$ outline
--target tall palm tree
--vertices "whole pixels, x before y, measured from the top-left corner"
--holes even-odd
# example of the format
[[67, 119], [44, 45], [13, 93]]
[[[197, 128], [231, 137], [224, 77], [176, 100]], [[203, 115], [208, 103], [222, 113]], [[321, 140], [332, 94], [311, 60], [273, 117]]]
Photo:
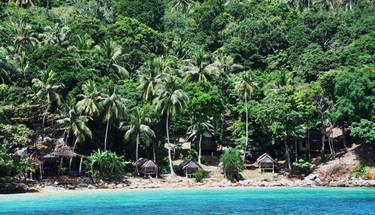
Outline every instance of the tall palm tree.
[[107, 66], [106, 71], [114, 74], [116, 78], [123, 79], [121, 78], [126, 78], [130, 77], [128, 72], [124, 66], [124, 58], [128, 55], [124, 53], [122, 48], [119, 44], [112, 40], [106, 40], [99, 46], [97, 46], [102, 57], [104, 57], [105, 61], [107, 62]]
[[135, 136], [136, 138], [136, 161], [138, 160], [140, 139], [141, 139], [146, 142], [152, 140], [150, 139], [155, 138], [155, 134], [153, 130], [147, 125], [145, 123], [149, 122], [142, 109], [136, 108], [138, 109], [135, 109], [130, 118], [130, 121], [128, 125], [124, 126], [122, 126], [126, 131], [124, 138], [129, 141], [130, 137]]
[[89, 80], [83, 84], [82, 87], [83, 94], [81, 94], [77, 95], [83, 99], [77, 102], [77, 107], [78, 111], [91, 117], [98, 117], [102, 109], [100, 101], [102, 100], [102, 98], [100, 93], [97, 88], [96, 83], [90, 80]]
[[191, 4], [191, 0], [173, 0], [170, 2], [173, 8], [176, 9], [185, 11], [190, 5]]
[[138, 70], [138, 72], [140, 79], [141, 87], [143, 91], [143, 96], [146, 101], [151, 99], [154, 97], [155, 89], [156, 85], [162, 80], [164, 74], [165, 74], [169, 67], [168, 68], [168, 63], [166, 59], [162, 57], [157, 57], [149, 61], [143, 66]]
[[155, 108], [158, 113], [166, 116], [166, 132], [167, 138], [168, 154], [170, 170], [170, 173], [173, 177], [175, 174], [173, 168], [171, 152], [171, 147], [169, 133], [169, 123], [170, 117], [174, 116], [184, 108], [188, 99], [187, 95], [181, 88], [181, 86], [175, 78], [170, 75], [162, 84], [158, 85], [157, 93], [157, 97], [153, 100], [156, 105]]
[[198, 148], [198, 163], [201, 164], [201, 155], [202, 147], [201, 142], [202, 144], [202, 139], [204, 132], [209, 131], [211, 131], [213, 128], [212, 124], [208, 121], [204, 122], [205, 121], [200, 121], [192, 120], [192, 123], [188, 130], [191, 132], [189, 139], [192, 139], [192, 141], [199, 137]]
[[187, 62], [186, 67], [185, 65], [186, 75], [185, 80], [188, 81], [192, 82], [203, 81], [209, 81], [213, 79], [218, 73], [219, 71], [218, 67], [214, 64], [210, 64], [208, 60], [209, 60], [207, 55], [205, 54], [203, 50], [199, 50], [195, 52], [194, 51], [193, 58], [185, 61]]
[[[69, 137], [73, 137], [74, 141], [73, 142], [73, 150], [75, 150], [77, 145], [84, 142], [88, 139], [92, 139], [92, 133], [88, 126], [87, 127], [87, 123], [91, 118], [87, 116], [81, 115], [79, 113], [76, 109], [76, 107], [72, 106], [74, 107], [67, 107], [65, 112], [62, 112], [62, 113], [59, 120], [57, 120], [57, 123], [61, 125], [64, 132], [64, 138], [66, 141]], [[70, 158], [69, 169], [71, 169], [72, 158], [71, 160]]]
[[65, 46], [69, 45], [68, 34], [69, 36], [70, 28], [67, 26], [60, 26], [62, 25], [56, 23], [54, 26], [48, 26], [44, 27], [43, 32], [44, 33], [40, 33], [38, 36], [43, 43], [46, 44], [54, 45]]
[[245, 134], [245, 144], [244, 149], [243, 162], [245, 161], [247, 146], [248, 148], [248, 141], [249, 131], [248, 126], [249, 128], [248, 115], [248, 100], [251, 99], [253, 91], [254, 91], [255, 84], [253, 80], [246, 74], [242, 76], [240, 80], [236, 82], [235, 87], [236, 91], [242, 95], [240, 96], [244, 99], [245, 107], [245, 125], [246, 129]]
[[105, 95], [104, 95], [102, 103], [104, 114], [104, 116], [103, 121], [106, 122], [106, 127], [104, 145], [104, 150], [108, 149], [107, 148], [107, 142], [108, 132], [111, 121], [116, 120], [123, 117], [125, 114], [126, 109], [125, 105], [126, 101], [122, 96], [116, 93], [116, 89], [115, 87], [112, 91]]
[[36, 78], [32, 80], [33, 87], [34, 87], [39, 91], [35, 94], [41, 101], [45, 101], [46, 103], [46, 108], [43, 114], [43, 118], [42, 127], [43, 132], [42, 139], [44, 139], [44, 130], [46, 117], [48, 113], [52, 106], [53, 102], [56, 102], [59, 106], [61, 103], [61, 98], [58, 92], [58, 90], [59, 90], [64, 87], [64, 85], [56, 83], [56, 73], [52, 71], [42, 71], [40, 74], [40, 78]]

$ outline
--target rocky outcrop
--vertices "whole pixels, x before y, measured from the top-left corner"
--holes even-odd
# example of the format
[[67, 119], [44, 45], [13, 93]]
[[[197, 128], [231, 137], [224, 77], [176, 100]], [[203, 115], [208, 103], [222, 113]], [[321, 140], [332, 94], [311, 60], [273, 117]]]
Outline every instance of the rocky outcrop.
[[0, 194], [10, 194], [21, 193], [32, 192], [36, 192], [36, 190], [32, 188], [29, 188], [26, 184], [22, 183], [12, 182], [0, 182]]

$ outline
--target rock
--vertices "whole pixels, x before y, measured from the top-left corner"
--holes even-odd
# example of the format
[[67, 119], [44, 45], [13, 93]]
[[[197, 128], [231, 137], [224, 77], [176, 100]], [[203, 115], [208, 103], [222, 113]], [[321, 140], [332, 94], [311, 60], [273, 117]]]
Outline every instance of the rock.
[[36, 192], [37, 190], [32, 189], [27, 186], [26, 184], [22, 183], [6, 182], [2, 182], [4, 183], [0, 183], [0, 194], [4, 194], [21, 193], [32, 192]]
[[55, 180], [54, 185], [59, 185], [59, 183], [60, 182], [56, 181]]
[[304, 180], [309, 181], [314, 181], [319, 177], [315, 174], [311, 174], [307, 176], [307, 178], [306, 176]]
[[67, 184], [67, 188], [70, 190], [73, 190], [77, 188], [73, 185], [69, 184], [68, 186]]
[[122, 184], [117, 184], [116, 187], [118, 189], [123, 188], [125, 186]]

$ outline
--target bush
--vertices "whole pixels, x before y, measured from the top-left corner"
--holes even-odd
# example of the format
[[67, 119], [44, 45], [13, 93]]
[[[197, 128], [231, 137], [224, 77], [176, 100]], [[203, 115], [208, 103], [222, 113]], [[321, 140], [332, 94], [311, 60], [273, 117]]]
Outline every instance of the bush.
[[304, 159], [299, 159], [299, 160], [293, 163], [293, 165], [296, 169], [299, 174], [303, 174], [305, 175], [309, 174], [312, 170], [313, 166], [309, 161], [305, 161]]
[[243, 165], [239, 150], [234, 149], [230, 148], [232, 149], [227, 150], [221, 157], [220, 159], [223, 164], [224, 171], [225, 177], [226, 177], [230, 180], [233, 180], [237, 175], [238, 177], [238, 172], [242, 170], [243, 169]]
[[115, 153], [108, 151], [102, 151], [98, 150], [92, 154], [87, 159], [85, 163], [90, 174], [93, 179], [107, 179], [114, 178], [120, 175], [123, 171], [124, 166], [122, 157], [119, 156]]
[[204, 173], [201, 171], [196, 171], [194, 174], [195, 181], [198, 182], [202, 182], [204, 177]]
[[0, 145], [0, 177], [3, 176], [13, 176], [29, 171], [33, 171], [32, 167], [30, 166], [26, 160], [17, 156], [13, 156], [8, 152], [4, 146]]
[[363, 161], [360, 161], [357, 165], [355, 169], [355, 176], [357, 177], [361, 177], [365, 175], [366, 171], [366, 166]]

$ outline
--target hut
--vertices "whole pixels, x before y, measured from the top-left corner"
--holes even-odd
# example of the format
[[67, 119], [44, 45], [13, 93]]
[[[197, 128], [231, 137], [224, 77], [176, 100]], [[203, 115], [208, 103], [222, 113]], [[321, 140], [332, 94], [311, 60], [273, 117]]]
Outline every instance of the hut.
[[264, 172], [270, 171], [274, 172], [275, 165], [275, 161], [269, 154], [265, 153], [261, 155], [257, 160], [258, 165], [262, 174]]
[[[52, 152], [42, 157], [46, 160], [55, 160], [53, 161], [59, 160], [59, 166], [58, 170], [61, 171], [63, 168], [64, 159], [68, 159], [70, 160], [69, 165], [69, 172], [71, 169], [71, 160], [76, 157], [80, 157], [81, 155], [78, 154], [73, 151], [70, 147], [65, 144], [57, 144]], [[78, 175], [79, 173], [76, 174], [72, 172], [73, 173], [69, 173], [73, 175]], [[82, 160], [83, 159], [79, 160], [82, 161]], [[48, 171], [48, 166], [47, 169]]]
[[194, 161], [190, 159], [186, 159], [188, 160], [184, 160], [179, 166], [179, 168], [182, 174], [184, 174], [187, 178], [192, 177], [195, 172], [201, 170], [202, 170], [202, 168], [199, 164]]
[[141, 158], [137, 160], [136, 165], [137, 172], [138, 174], [142, 174], [145, 177], [150, 177], [154, 176], [157, 177], [158, 175], [158, 167], [152, 160], [144, 159], [146, 158]]

